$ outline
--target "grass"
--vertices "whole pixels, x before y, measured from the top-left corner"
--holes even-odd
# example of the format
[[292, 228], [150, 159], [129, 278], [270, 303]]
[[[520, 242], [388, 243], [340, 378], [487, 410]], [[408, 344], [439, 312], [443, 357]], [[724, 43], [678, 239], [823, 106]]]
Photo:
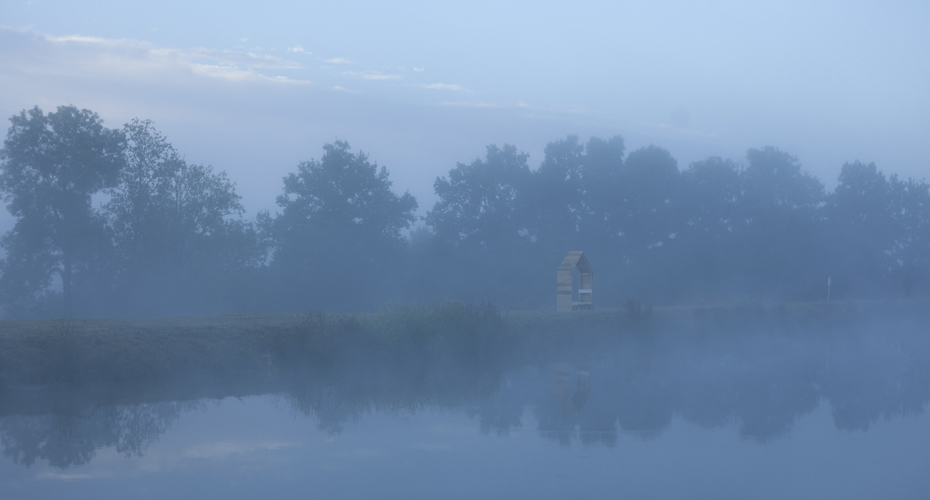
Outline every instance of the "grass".
[[501, 371], [504, 365], [539, 359], [542, 352], [562, 352], [585, 345], [625, 338], [667, 337], [692, 332], [736, 332], [764, 328], [792, 329], [799, 326], [851, 324], [878, 313], [913, 317], [927, 324], [930, 303], [925, 300], [845, 303], [745, 304], [692, 307], [651, 307], [630, 303], [621, 309], [562, 313], [534, 311], [501, 312], [488, 304], [470, 305], [451, 303], [436, 307], [398, 307], [371, 314], [339, 315], [327, 314], [121, 320], [0, 321], [0, 415], [30, 403], [31, 399], [48, 401], [92, 393], [105, 395], [109, 402], [127, 401], [194, 398], [212, 392], [226, 395], [262, 393], [295, 380], [325, 379], [328, 374], [350, 370], [367, 373], [370, 379], [403, 380], [411, 384], [438, 384]]
[[145, 385], [205, 385], [247, 380], [261, 381], [295, 368], [318, 370], [327, 369], [364, 350], [368, 357], [394, 361], [415, 355], [429, 359], [464, 353], [478, 359], [505, 345], [509, 337], [503, 316], [491, 307], [449, 304], [436, 308], [402, 308], [387, 310], [379, 314], [331, 315], [326, 314], [127, 320], [0, 321], [0, 388], [75, 386], [115, 389]]

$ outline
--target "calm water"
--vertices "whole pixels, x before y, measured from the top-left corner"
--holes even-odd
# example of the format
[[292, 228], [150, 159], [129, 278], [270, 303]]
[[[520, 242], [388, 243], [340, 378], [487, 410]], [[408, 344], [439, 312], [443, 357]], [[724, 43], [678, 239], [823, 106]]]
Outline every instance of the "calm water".
[[0, 498], [780, 498], [930, 498], [930, 420], [924, 410], [930, 398], [930, 342], [920, 329], [892, 330], [874, 327], [847, 335], [765, 334], [718, 338], [642, 340], [555, 350], [473, 372], [404, 375], [347, 370], [324, 380], [299, 378], [271, 394], [120, 405], [68, 403], [51, 413], [7, 414], [0, 418]]

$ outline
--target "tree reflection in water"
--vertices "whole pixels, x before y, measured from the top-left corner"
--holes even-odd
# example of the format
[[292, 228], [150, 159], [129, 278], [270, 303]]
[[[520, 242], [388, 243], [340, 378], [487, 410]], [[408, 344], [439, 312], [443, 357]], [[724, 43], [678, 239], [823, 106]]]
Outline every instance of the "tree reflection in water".
[[63, 467], [85, 464], [92, 460], [97, 450], [104, 447], [114, 447], [116, 451], [127, 456], [138, 456], [176, 421], [182, 412], [202, 407], [202, 402], [160, 402], [126, 406], [111, 406], [78, 409], [70, 412], [44, 415], [14, 415], [0, 418], [0, 438], [4, 454], [12, 459], [14, 463], [30, 466], [38, 459], [47, 460], [50, 466]]
[[[296, 413], [314, 419], [322, 430], [339, 434], [347, 422], [369, 413], [417, 412], [430, 407], [472, 415], [483, 433], [505, 435], [524, 425], [525, 408], [532, 408], [540, 435], [566, 445], [576, 442], [614, 446], [621, 432], [648, 438], [660, 435], [676, 417], [706, 429], [734, 424], [743, 438], [766, 441], [789, 432], [797, 420], [824, 402], [830, 405], [837, 429], [866, 430], [879, 419], [922, 412], [930, 396], [930, 337], [912, 330], [873, 327], [822, 336], [807, 332], [671, 335], [603, 338], [486, 362], [474, 359], [418, 363], [416, 356], [398, 363], [364, 356], [324, 370], [293, 370], [257, 393], [280, 393]], [[101, 447], [111, 447], [128, 456], [139, 455], [177, 420], [182, 412], [196, 409], [205, 403], [173, 402], [115, 405], [91, 397], [83, 407], [41, 415], [23, 415], [6, 405], [0, 423], [0, 438], [4, 454], [18, 464], [29, 465], [42, 458], [55, 468], [87, 463]], [[247, 395], [233, 387], [202, 395], [211, 398]]]

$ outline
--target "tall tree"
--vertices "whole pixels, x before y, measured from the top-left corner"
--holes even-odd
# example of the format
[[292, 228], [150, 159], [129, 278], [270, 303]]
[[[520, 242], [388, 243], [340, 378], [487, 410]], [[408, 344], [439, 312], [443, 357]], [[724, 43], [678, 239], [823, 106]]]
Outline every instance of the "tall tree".
[[679, 201], [680, 177], [677, 162], [667, 150], [653, 145], [631, 152], [627, 157], [619, 176], [620, 180], [617, 198], [621, 214], [619, 218], [619, 230], [624, 234], [622, 239], [630, 250], [640, 252], [661, 247], [668, 244], [670, 238], [674, 238], [674, 211]]
[[584, 159], [584, 146], [579, 141], [577, 136], [571, 135], [563, 139], [551, 142], [545, 148], [543, 161], [538, 169], [531, 174], [525, 193], [527, 215], [530, 233], [547, 252], [559, 258], [559, 253], [570, 247], [577, 247], [585, 209], [584, 202], [584, 193], [581, 177]]
[[892, 186], [874, 163], [866, 164], [857, 161], [844, 165], [839, 176], [839, 182], [833, 193], [828, 197], [824, 212], [829, 222], [829, 238], [830, 264], [836, 280], [843, 285], [856, 284], [864, 291], [875, 288], [887, 276], [891, 263], [888, 258], [900, 232], [895, 215], [895, 198], [892, 192]]
[[426, 220], [440, 240], [455, 245], [479, 248], [499, 248], [516, 244], [526, 236], [525, 202], [522, 197], [530, 177], [530, 171], [527, 163], [528, 155], [518, 152], [514, 146], [506, 145], [502, 148], [490, 144], [484, 160], [478, 159], [467, 165], [460, 163], [449, 172], [448, 179], [442, 176], [435, 181], [434, 188], [439, 200], [427, 215]]
[[169, 142], [155, 130], [151, 121], [135, 119], [124, 127], [127, 143], [125, 154], [126, 164], [121, 173], [119, 185], [110, 190], [111, 199], [106, 207], [120, 254], [125, 264], [134, 267], [164, 251], [167, 238], [165, 232], [167, 228], [170, 182], [182, 168], [183, 161]]
[[692, 163], [682, 174], [683, 187], [681, 195], [680, 212], [683, 232], [693, 236], [693, 241], [720, 241], [739, 229], [738, 210], [741, 194], [739, 171], [734, 162], [717, 157], [712, 157], [705, 160]]
[[[434, 230], [437, 243], [434, 248], [437, 266], [431, 271], [444, 284], [445, 296], [475, 300], [488, 300], [526, 307], [550, 298], [547, 286], [549, 274], [542, 272], [556, 265], [562, 256], [553, 254], [546, 247], [552, 245], [552, 229], [555, 224], [571, 224], [570, 215], [546, 204], [569, 200], [572, 195], [564, 190], [562, 176], [572, 176], [577, 165], [570, 164], [578, 152], [570, 137], [565, 143], [547, 149], [551, 156], [560, 155], [559, 165], [552, 161], [541, 174], [532, 174], [527, 164], [528, 156], [510, 145], [487, 147], [485, 157], [476, 159], [469, 164], [458, 163], [447, 176], [438, 178], [433, 186], [439, 199], [427, 216], [425, 221]], [[558, 196], [555, 201], [545, 200], [545, 192]], [[554, 216], [552, 221], [542, 220], [547, 214]]]
[[900, 285], [907, 296], [911, 295], [916, 287], [923, 286], [925, 291], [930, 278], [930, 184], [922, 180], [909, 179], [904, 182], [893, 175], [889, 180], [892, 201], [892, 213], [897, 231], [897, 236], [889, 253], [892, 278]]
[[98, 114], [71, 106], [63, 106], [46, 115], [37, 107], [14, 116], [0, 155], [0, 188], [8, 209], [17, 219], [15, 226], [1, 241], [8, 254], [3, 264], [3, 288], [9, 300], [33, 297], [50, 286], [55, 275], [60, 277], [66, 308], [70, 309], [73, 295], [74, 274], [88, 269], [97, 256], [105, 236], [102, 219], [92, 205], [92, 195], [116, 184], [123, 161], [124, 136], [121, 131], [104, 128]]
[[602, 248], [616, 248], [622, 219], [624, 215], [621, 204], [622, 198], [619, 192], [621, 184], [620, 176], [624, 166], [625, 142], [621, 136], [615, 136], [607, 140], [594, 137], [590, 138], [585, 147], [585, 153], [581, 171], [581, 182], [585, 209], [582, 216], [581, 225], [584, 240]]
[[743, 199], [746, 212], [753, 219], [760, 220], [792, 213], [801, 213], [809, 215], [818, 208], [824, 199], [824, 189], [822, 183], [803, 169], [797, 158], [770, 145], [761, 149], [750, 149], [747, 153], [748, 165], [741, 173], [744, 195]]
[[415, 221], [416, 200], [408, 193], [398, 196], [392, 190], [387, 169], [369, 161], [365, 152], [353, 154], [348, 143], [343, 140], [324, 145], [325, 153], [320, 161], [311, 160], [298, 165], [298, 171], [284, 178], [284, 193], [276, 199], [283, 212], [274, 220], [277, 237], [286, 240], [289, 236], [304, 235], [323, 238], [334, 233], [348, 233], [359, 238], [359, 243], [384, 244], [401, 247], [405, 242], [400, 232]]
[[734, 253], [742, 260], [745, 276], [752, 279], [757, 292], [795, 294], [816, 289], [819, 294], [821, 282], [826, 279], [822, 249], [822, 228], [819, 211], [824, 201], [824, 188], [821, 182], [803, 170], [797, 158], [774, 147], [761, 148], [747, 151], [748, 166], [741, 172], [742, 195], [740, 205], [740, 212], [746, 224], [739, 247]]
[[311, 303], [330, 300], [337, 304], [342, 298], [342, 306], [356, 307], [379, 281], [374, 278], [383, 274], [407, 243], [401, 233], [415, 221], [416, 200], [408, 193], [399, 196], [392, 191], [387, 169], [369, 161], [365, 152], [353, 153], [347, 141], [337, 141], [323, 146], [325, 152], [321, 160], [302, 161], [296, 172], [284, 177], [284, 192], [276, 199], [281, 211], [275, 218], [264, 214], [262, 223], [274, 246], [273, 267], [279, 271], [278, 278], [290, 284], [288, 294], [292, 300], [307, 300]]
[[[199, 295], [198, 300], [206, 300], [204, 288], [210, 282], [223, 281], [257, 257], [256, 239], [251, 225], [240, 219], [244, 211], [234, 185], [223, 172], [215, 173], [210, 166], [187, 164], [150, 122], [136, 119], [124, 127], [127, 140], [126, 165], [121, 174], [119, 185], [110, 190], [111, 199], [106, 208], [118, 250], [121, 275], [120, 284], [124, 298], [141, 294], [146, 298], [140, 302], [154, 302], [171, 309], [177, 306], [163, 303], [167, 296], [177, 297], [185, 304], [196, 302], [190, 294]], [[181, 294], [181, 289], [192, 293]]]
[[676, 211], [678, 238], [677, 252], [681, 258], [679, 270], [683, 279], [691, 278], [694, 284], [705, 290], [730, 280], [733, 276], [732, 255], [742, 223], [740, 216], [741, 189], [739, 171], [734, 162], [717, 157], [713, 157], [693, 163], [682, 172], [681, 199]]

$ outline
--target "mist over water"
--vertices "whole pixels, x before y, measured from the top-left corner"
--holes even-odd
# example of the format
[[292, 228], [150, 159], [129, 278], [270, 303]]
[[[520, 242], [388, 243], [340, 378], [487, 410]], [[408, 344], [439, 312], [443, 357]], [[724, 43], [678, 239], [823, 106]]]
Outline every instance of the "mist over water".
[[515, 1], [265, 2], [250, 4], [165, 0], [157, 3], [8, 0], [0, 11], [0, 118], [7, 118], [0, 158], [0, 385], [0, 500], [64, 498], [707, 498], [930, 499], [930, 190], [930, 2], [852, 2]]
[[405, 363], [380, 362], [359, 352], [322, 371], [297, 367], [260, 388], [235, 383], [204, 386], [193, 399], [173, 400], [171, 389], [145, 389], [119, 402], [94, 389], [62, 394], [53, 387], [5, 388], [0, 420], [0, 487], [32, 499], [69, 492], [79, 498], [102, 495], [195, 498], [207, 493], [242, 499], [258, 493], [287, 496], [310, 491], [332, 498], [370, 496], [414, 498], [516, 495], [558, 499], [571, 492], [587, 495], [642, 494], [654, 498], [757, 496], [812, 498], [916, 498], [930, 492], [924, 469], [930, 435], [925, 409], [930, 397], [930, 342], [924, 324], [896, 317], [866, 317], [805, 326], [736, 317], [697, 320], [686, 330], [646, 330], [626, 335], [590, 333], [508, 350], [506, 356], [470, 361], [462, 355], [437, 365], [426, 353], [408, 353]]

